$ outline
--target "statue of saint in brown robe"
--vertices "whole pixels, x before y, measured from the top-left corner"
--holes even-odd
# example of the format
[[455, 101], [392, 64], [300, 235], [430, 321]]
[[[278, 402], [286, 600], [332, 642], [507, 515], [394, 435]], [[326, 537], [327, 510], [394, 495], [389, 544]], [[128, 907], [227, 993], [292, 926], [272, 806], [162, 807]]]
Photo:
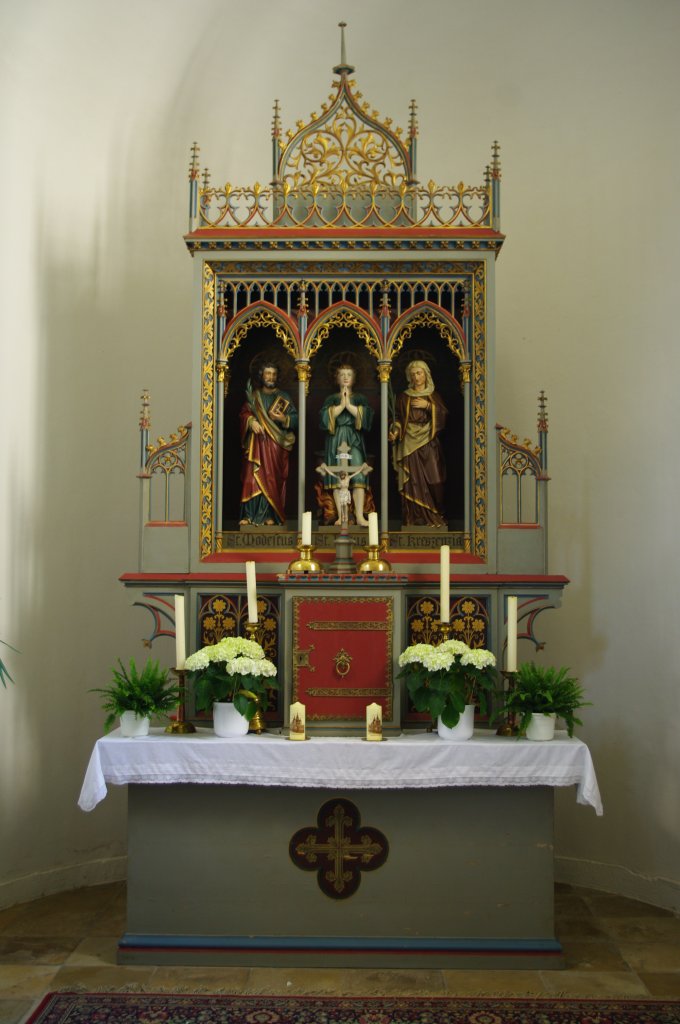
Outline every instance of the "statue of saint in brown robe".
[[446, 471], [440, 434], [446, 424], [447, 410], [441, 398], [435, 390], [429, 368], [425, 362], [416, 359], [407, 365], [406, 374], [409, 386], [397, 399], [395, 420], [390, 429], [389, 438], [393, 443], [393, 461], [402, 502], [402, 519], [404, 525], [443, 528], [447, 526], [444, 516], [444, 486]]

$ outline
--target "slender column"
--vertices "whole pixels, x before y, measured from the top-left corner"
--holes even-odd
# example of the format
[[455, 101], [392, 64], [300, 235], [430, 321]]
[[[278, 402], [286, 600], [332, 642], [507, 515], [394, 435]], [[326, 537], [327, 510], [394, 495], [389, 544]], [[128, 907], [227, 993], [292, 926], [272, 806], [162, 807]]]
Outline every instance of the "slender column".
[[[298, 377], [298, 503], [297, 515], [298, 533], [302, 535], [302, 516], [305, 509], [306, 467], [306, 403], [311, 373], [311, 367], [308, 359], [301, 359], [296, 361], [296, 369]], [[306, 335], [308, 326], [307, 287], [305, 280], [301, 280], [297, 315], [300, 340], [300, 352], [304, 354]]]
[[379, 361], [378, 368], [380, 383], [381, 409], [380, 430], [381, 484], [381, 506], [380, 513], [381, 533], [387, 536], [389, 528], [389, 500], [388, 496], [389, 482], [389, 448], [388, 439], [389, 417], [389, 397], [388, 390], [391, 364], [387, 361]]
[[493, 217], [492, 226], [495, 231], [500, 231], [501, 216], [500, 197], [501, 166], [499, 157], [500, 151], [500, 145], [496, 140], [493, 144], [491, 171], [492, 195]]
[[[389, 446], [388, 442], [389, 414], [389, 386], [391, 363], [389, 359], [383, 359], [378, 362], [378, 370], [381, 393], [380, 455], [381, 459], [381, 507], [380, 511], [381, 533], [387, 538], [389, 530]], [[380, 319], [383, 355], [387, 353], [388, 338], [390, 329], [391, 313], [389, 298], [389, 283], [386, 279], [382, 284], [382, 292], [380, 312]]]
[[189, 233], [196, 229], [198, 213], [198, 176], [199, 172], [198, 157], [200, 150], [196, 142], [194, 142], [191, 151], [191, 159], [189, 171]]
[[463, 389], [464, 403], [464, 532], [472, 538], [471, 523], [472, 465], [471, 453], [472, 419], [470, 377], [470, 362], [463, 362], [460, 366], [461, 381]]
[[306, 480], [305, 476], [306, 456], [306, 406], [308, 385], [311, 375], [311, 368], [308, 360], [296, 360], [296, 368], [298, 379], [298, 512], [297, 516], [298, 532], [302, 534], [302, 515], [304, 511]]

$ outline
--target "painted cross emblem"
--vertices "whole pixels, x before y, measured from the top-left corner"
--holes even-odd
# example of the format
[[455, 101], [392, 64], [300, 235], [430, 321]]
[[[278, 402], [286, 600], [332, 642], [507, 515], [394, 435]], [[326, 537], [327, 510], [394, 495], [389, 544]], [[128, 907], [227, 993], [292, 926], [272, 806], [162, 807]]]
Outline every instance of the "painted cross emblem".
[[375, 870], [385, 863], [389, 850], [389, 844], [384, 834], [372, 827], [361, 827], [360, 814], [356, 806], [347, 800], [336, 798], [328, 801], [320, 808], [317, 817], [317, 827], [308, 826], [297, 831], [290, 840], [289, 851], [293, 863], [302, 870], [316, 871], [319, 888], [332, 899], [344, 899], [353, 895], [361, 883], [361, 872]]

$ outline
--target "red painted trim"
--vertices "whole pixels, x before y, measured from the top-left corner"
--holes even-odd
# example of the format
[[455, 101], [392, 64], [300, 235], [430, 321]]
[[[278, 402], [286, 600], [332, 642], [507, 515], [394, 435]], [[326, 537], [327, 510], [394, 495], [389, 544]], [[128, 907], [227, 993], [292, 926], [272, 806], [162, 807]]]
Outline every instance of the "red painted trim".
[[498, 526], [499, 529], [521, 529], [534, 530], [543, 529], [540, 523], [519, 523], [515, 524], [507, 523], [503, 523]]
[[149, 520], [143, 525], [146, 527], [161, 528], [168, 527], [188, 527], [188, 521], [153, 521]]

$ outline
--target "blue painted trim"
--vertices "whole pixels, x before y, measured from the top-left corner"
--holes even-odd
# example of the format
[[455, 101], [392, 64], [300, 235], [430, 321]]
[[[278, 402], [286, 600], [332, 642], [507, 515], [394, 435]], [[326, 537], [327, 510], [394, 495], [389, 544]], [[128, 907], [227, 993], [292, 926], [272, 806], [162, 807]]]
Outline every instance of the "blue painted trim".
[[164, 949], [227, 950], [317, 951], [382, 952], [503, 953], [554, 955], [562, 953], [562, 945], [556, 939], [463, 939], [408, 937], [377, 937], [373, 938], [322, 936], [234, 936], [158, 935], [125, 933], [119, 942], [118, 949]]

